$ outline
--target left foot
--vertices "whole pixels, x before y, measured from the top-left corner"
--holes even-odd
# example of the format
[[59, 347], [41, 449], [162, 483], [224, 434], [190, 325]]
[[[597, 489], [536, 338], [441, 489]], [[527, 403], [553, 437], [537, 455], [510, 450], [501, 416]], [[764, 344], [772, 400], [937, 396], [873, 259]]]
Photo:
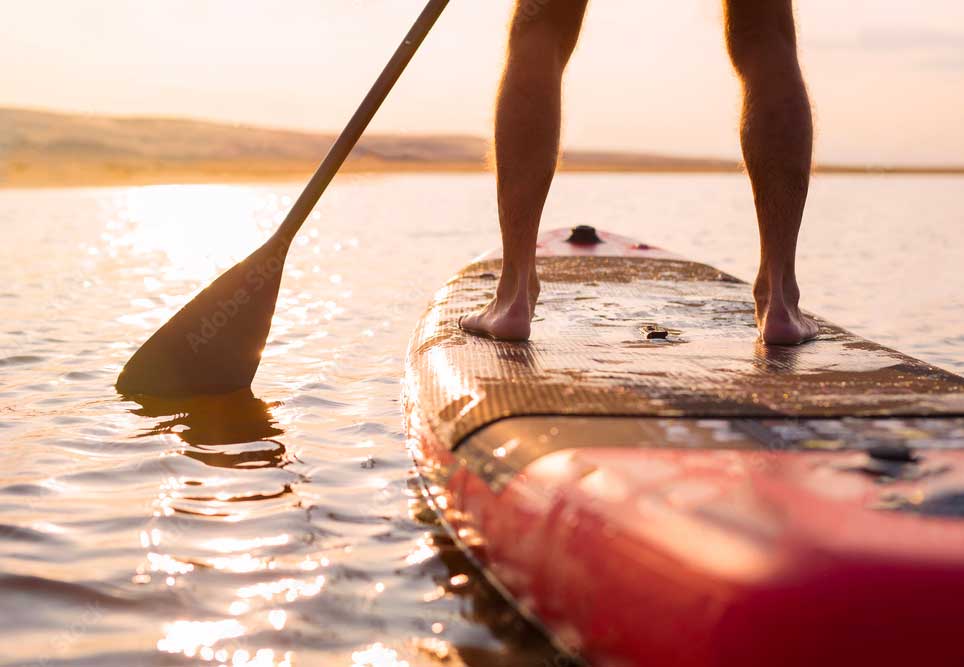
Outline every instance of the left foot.
[[509, 341], [525, 341], [529, 339], [534, 311], [539, 292], [539, 282], [533, 266], [528, 275], [517, 276], [511, 271], [503, 271], [495, 298], [480, 309], [459, 319], [459, 326], [466, 332], [486, 337]]

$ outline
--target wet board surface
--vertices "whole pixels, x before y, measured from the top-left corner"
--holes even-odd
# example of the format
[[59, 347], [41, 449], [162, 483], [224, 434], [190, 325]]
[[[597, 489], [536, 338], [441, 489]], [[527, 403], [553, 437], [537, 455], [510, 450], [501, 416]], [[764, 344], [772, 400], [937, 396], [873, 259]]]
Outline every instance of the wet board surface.
[[711, 267], [654, 253], [639, 252], [636, 256], [545, 256], [537, 259], [542, 286], [531, 342], [523, 344], [485, 340], [460, 331], [457, 318], [485, 304], [493, 295], [502, 260], [490, 259], [470, 264], [441, 290], [413, 337], [408, 371], [415, 375], [420, 409], [432, 428], [454, 447], [468, 434], [502, 418], [527, 415], [601, 415], [683, 417], [840, 417], [964, 415], [964, 379], [861, 338], [822, 320], [819, 340], [797, 347], [767, 346], [758, 343], [750, 286]]
[[743, 665], [964, 664], [955, 618], [964, 614], [964, 379], [822, 321], [818, 340], [796, 347], [767, 347], [757, 341], [750, 287], [714, 269], [609, 233], [598, 246], [572, 246], [561, 230], [541, 235], [538, 264], [543, 285], [530, 343], [505, 343], [461, 333], [457, 318], [491, 299], [501, 262], [488, 256], [463, 269], [440, 290], [413, 334], [407, 362], [405, 396], [408, 429], [424, 492], [454, 536], [498, 586], [564, 646], [598, 665]]

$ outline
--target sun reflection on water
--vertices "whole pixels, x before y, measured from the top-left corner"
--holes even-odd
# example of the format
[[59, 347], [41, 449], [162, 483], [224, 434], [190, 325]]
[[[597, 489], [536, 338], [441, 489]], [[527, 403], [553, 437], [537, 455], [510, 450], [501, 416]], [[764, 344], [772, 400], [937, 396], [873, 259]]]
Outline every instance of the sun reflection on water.
[[287, 651], [281, 654], [270, 648], [256, 649], [253, 653], [245, 648], [224, 647], [216, 648], [218, 643], [242, 637], [246, 631], [246, 627], [233, 619], [218, 621], [175, 621], [164, 626], [165, 636], [157, 642], [157, 649], [166, 653], [181, 654], [190, 658], [197, 657], [206, 662], [213, 662], [222, 667], [293, 667], [293, 652]]
[[291, 602], [299, 598], [316, 596], [322, 589], [326, 580], [325, 575], [318, 575], [314, 578], [305, 581], [292, 578], [286, 578], [269, 582], [263, 582], [238, 589], [238, 596], [245, 599], [259, 597], [269, 601], [278, 596], [283, 596], [286, 601]]
[[399, 658], [398, 652], [385, 646], [381, 642], [376, 642], [364, 650], [352, 653], [352, 667], [410, 667], [410, 663]]
[[164, 637], [158, 640], [157, 645], [158, 650], [170, 653], [182, 653], [189, 657], [196, 655], [203, 648], [210, 648], [219, 642], [229, 639], [238, 638], [245, 634], [246, 630], [245, 626], [235, 619], [226, 619], [219, 621], [195, 621], [179, 620], [163, 625]]
[[272, 569], [274, 563], [269, 559], [256, 557], [247, 553], [233, 556], [207, 558], [208, 563], [216, 570], [221, 570], [240, 574], [253, 572], [266, 569]]
[[436, 551], [430, 543], [427, 535], [417, 539], [416, 548], [406, 555], [405, 560], [408, 565], [416, 565], [422, 563], [436, 555]]
[[[164, 254], [169, 262], [164, 277], [168, 279], [201, 280], [214, 277], [217, 271], [227, 267], [253, 251], [275, 228], [283, 215], [283, 203], [278, 196], [256, 188], [210, 185], [160, 185], [148, 187], [125, 189], [114, 202], [115, 216], [103, 237], [109, 252], [120, 250], [137, 255]], [[153, 274], [147, 286], [161, 287]]]
[[278, 534], [280, 535], [253, 538], [249, 539], [229, 538], [230, 537], [217, 538], [206, 541], [202, 546], [220, 553], [232, 553], [245, 552], [258, 549], [269, 546], [281, 546], [289, 543], [291, 537], [287, 534]]

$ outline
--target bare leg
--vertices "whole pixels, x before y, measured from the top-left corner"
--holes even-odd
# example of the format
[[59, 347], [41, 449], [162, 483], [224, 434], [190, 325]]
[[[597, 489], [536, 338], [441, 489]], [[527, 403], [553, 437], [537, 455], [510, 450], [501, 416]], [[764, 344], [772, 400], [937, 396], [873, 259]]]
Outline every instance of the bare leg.
[[576, 43], [588, 0], [519, 0], [511, 28], [506, 66], [497, 103], [495, 136], [498, 200], [503, 252], [503, 267], [495, 298], [480, 310], [462, 318], [460, 325], [469, 332], [509, 340], [527, 340], [539, 290], [535, 266], [535, 250], [540, 219], [554, 174], [558, 157], [561, 120], [561, 92], [563, 72]]
[[806, 89], [797, 59], [792, 0], [724, 0], [727, 46], [734, 66], [742, 82], [744, 95], [741, 137], [745, 163], [752, 184], [761, 240], [761, 263], [754, 287], [757, 322], [763, 341], [769, 344], [798, 344], [816, 336], [819, 326], [801, 312], [798, 305], [800, 295], [795, 273], [796, 245], [809, 185], [813, 135], [811, 111]]

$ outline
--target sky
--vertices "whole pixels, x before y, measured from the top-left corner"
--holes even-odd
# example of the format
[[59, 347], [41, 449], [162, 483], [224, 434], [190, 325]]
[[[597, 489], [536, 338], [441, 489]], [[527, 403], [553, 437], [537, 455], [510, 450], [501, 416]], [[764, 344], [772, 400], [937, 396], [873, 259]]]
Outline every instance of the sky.
[[[0, 0], [0, 105], [126, 115], [164, 115], [323, 131], [340, 130], [422, 7], [423, 0], [111, 0]], [[870, 164], [964, 164], [964, 4], [957, 0], [849, 0], [796, 0], [801, 59], [815, 109], [818, 161]], [[598, 148], [717, 157], [738, 156], [739, 87], [729, 67], [722, 39], [720, 0], [591, 0], [583, 37], [567, 72], [564, 144], [574, 148]], [[371, 127], [380, 132], [491, 134], [494, 97], [501, 70], [511, 0], [453, 0]]]

